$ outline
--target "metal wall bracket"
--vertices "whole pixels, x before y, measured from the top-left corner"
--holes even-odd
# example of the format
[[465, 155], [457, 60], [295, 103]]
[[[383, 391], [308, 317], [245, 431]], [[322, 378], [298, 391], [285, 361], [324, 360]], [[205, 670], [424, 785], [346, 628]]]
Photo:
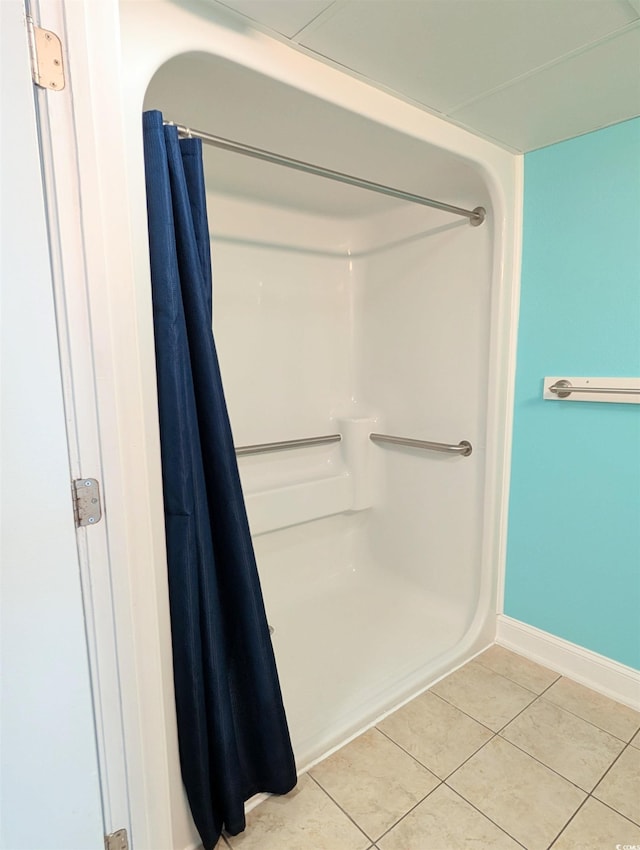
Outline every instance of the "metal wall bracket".
[[105, 838], [105, 850], [129, 850], [128, 838], [126, 829], [121, 829], [104, 837]]
[[487, 213], [485, 207], [479, 206], [472, 211], [474, 215], [470, 218], [469, 223], [473, 226], [480, 226], [485, 221]]
[[62, 44], [58, 36], [51, 31], [42, 28], [36, 25], [31, 17], [26, 17], [32, 68], [32, 75], [35, 84], [41, 87], [57, 91], [64, 89], [65, 85]]
[[73, 480], [74, 510], [75, 520], [78, 527], [96, 524], [100, 520], [102, 515], [100, 493], [97, 479], [87, 478]]

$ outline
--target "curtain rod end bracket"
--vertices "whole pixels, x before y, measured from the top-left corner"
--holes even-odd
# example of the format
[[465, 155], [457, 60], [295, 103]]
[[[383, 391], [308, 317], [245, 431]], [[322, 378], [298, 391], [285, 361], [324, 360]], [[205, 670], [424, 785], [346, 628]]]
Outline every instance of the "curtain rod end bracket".
[[485, 221], [486, 217], [486, 210], [483, 206], [479, 206], [473, 209], [473, 216], [469, 219], [471, 226], [480, 226]]

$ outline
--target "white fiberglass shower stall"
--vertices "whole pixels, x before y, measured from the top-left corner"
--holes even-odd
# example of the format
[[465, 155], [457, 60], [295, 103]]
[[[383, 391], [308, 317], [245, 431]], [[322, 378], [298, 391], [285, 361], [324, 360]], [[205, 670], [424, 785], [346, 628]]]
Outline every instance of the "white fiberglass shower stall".
[[[460, 217], [204, 145], [214, 284], [213, 324], [236, 448], [338, 434], [340, 440], [239, 456], [239, 465], [295, 755], [301, 769], [489, 644], [494, 639], [500, 544], [511, 331], [514, 209], [517, 183], [512, 154], [251, 30], [234, 29], [171, 2], [125, 3], [121, 5], [126, 128], [133, 201], [134, 234], [142, 289], [148, 287], [140, 117], [142, 109], [160, 109], [168, 121], [468, 209], [486, 207], [487, 218], [479, 227]], [[372, 433], [457, 445], [466, 440], [473, 446], [469, 456], [371, 440]]]

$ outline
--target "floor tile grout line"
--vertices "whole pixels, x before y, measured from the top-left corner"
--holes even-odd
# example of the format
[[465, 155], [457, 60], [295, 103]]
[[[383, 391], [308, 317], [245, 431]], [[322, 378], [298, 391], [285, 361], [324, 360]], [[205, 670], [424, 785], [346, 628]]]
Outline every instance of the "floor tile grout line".
[[[516, 744], [503, 737], [499, 732], [495, 732], [490, 739], [483, 744], [452, 771], [447, 776], [442, 782], [453, 789], [453, 787], [448, 784], [450, 778], [472, 759], [485, 747], [495, 739], [498, 738], [505, 743], [510, 745], [545, 768], [553, 773], [560, 778], [572, 785], [583, 794], [588, 796], [592, 793], [584, 789], [579, 786], [574, 782], [558, 772], [558, 771], [546, 764], [539, 759]], [[487, 815], [483, 812], [481, 812], [486, 817]], [[470, 801], [466, 801], [472, 805], [473, 805]], [[504, 728], [510, 724], [506, 724]], [[596, 785], [602, 780], [600, 779]], [[619, 757], [618, 755], [614, 761]], [[524, 712], [527, 709], [523, 709]], [[456, 793], [460, 793], [457, 790]], [[479, 808], [478, 811], [482, 811]]]
[[[384, 833], [375, 840], [379, 841], [393, 830], [393, 829], [442, 785], [446, 785], [446, 787], [462, 799], [480, 814], [492, 823], [498, 829], [509, 837], [522, 847], [525, 847], [521, 842], [516, 839], [502, 827], [494, 821], [485, 813], [448, 784], [447, 781], [452, 775], [471, 759], [485, 746], [499, 734], [490, 729], [482, 724], [478, 724], [481, 725], [491, 733], [491, 737], [473, 752], [444, 779], [440, 779], [434, 771], [406, 750], [399, 744], [387, 735], [382, 730], [378, 730], [401, 750], [409, 755], [419, 764], [426, 769], [439, 780], [439, 784], [426, 795], [423, 799], [418, 802], [400, 818]], [[449, 703], [448, 704], [465, 714], [466, 713]], [[470, 715], [465, 715], [474, 720]]]
[[428, 767], [424, 762], [417, 758], [400, 744], [388, 736], [386, 732], [382, 732], [382, 728], [378, 730], [394, 744], [415, 761], [417, 761], [420, 766], [423, 767], [436, 777], [439, 782], [446, 782], [449, 777], [465, 764], [488, 743], [493, 740], [498, 733], [493, 731], [485, 726], [484, 728], [489, 732], [491, 732], [491, 737], [475, 750], [462, 762], [449, 773], [447, 775], [444, 779], [435, 772], [432, 767]]
[[[609, 700], [615, 704], [628, 708], [632, 711], [635, 711], [629, 707], [592, 689], [569, 677], [547, 668], [542, 665], [538, 665], [551, 672], [557, 674], [557, 678], [543, 689], [541, 692], [536, 694], [536, 698], [540, 698], [556, 684], [562, 679], [565, 679]], [[598, 724], [579, 715], [564, 706], [549, 699], [548, 701], [571, 714], [622, 741], [628, 745], [640, 729], [640, 724], [636, 727], [629, 740], [627, 740], [600, 726]], [[532, 688], [526, 686], [504, 673], [498, 671], [484, 663], [480, 660], [481, 656], [478, 656], [466, 664], [476, 663], [488, 670], [494, 673], [526, 690], [532, 691]], [[524, 658], [524, 656], [520, 656], [516, 653], [512, 653], [519, 658]], [[459, 670], [464, 669], [465, 665]], [[530, 662], [535, 664], [537, 662]]]
[[[410, 811], [422, 802], [438, 787], [443, 783], [443, 780], [429, 768], [381, 730], [374, 726], [372, 728], [384, 736], [387, 740], [401, 751], [412, 759], [418, 766], [424, 770], [437, 781], [437, 785], [411, 807]], [[348, 812], [330, 793], [322, 784], [320, 780], [310, 774], [312, 769], [307, 773], [333, 801], [358, 827], [363, 833], [369, 837], [362, 827], [357, 824]], [[388, 829], [392, 829], [408, 812], [406, 812]], [[379, 841], [381, 836], [376, 839], [368, 839], [374, 841]], [[383, 835], [387, 834], [388, 830]]]
[[456, 709], [470, 719], [482, 726], [486, 729], [493, 734], [496, 734], [494, 730], [481, 721], [474, 717], [464, 710], [449, 700], [432, 690], [429, 690], [424, 693], [429, 693], [446, 703], [448, 705]]
[[617, 763], [625, 751], [628, 749], [629, 745], [623, 746], [623, 748], [618, 755], [612, 762], [602, 775], [592, 790], [592, 792], [596, 790], [597, 787], [604, 779], [613, 768], [616, 763]]
[[[468, 717], [481, 725], [494, 735], [501, 730], [494, 730], [486, 724], [474, 717], [454, 703], [437, 693], [429, 690], [424, 693], [431, 693]], [[536, 696], [532, 694], [534, 698], [531, 702], [520, 711], [517, 713], [519, 714], [531, 705], [537, 698]], [[519, 715], [515, 715], [513, 719]], [[511, 723], [511, 720], [507, 721]]]
[[496, 732], [496, 734], [500, 734], [513, 722], [521, 715], [533, 706], [534, 703], [543, 698], [549, 689], [553, 686], [556, 682], [552, 683], [537, 695], [535, 699], [515, 715]]
[[437, 682], [431, 687], [436, 687], [450, 677], [462, 671], [466, 668], [475, 664], [492, 673], [524, 690], [525, 690], [537, 697], [538, 693], [531, 688], [523, 685], [517, 682], [508, 676], [498, 672], [487, 666], [479, 662], [477, 657], [475, 657], [449, 675]]
[[[630, 744], [637, 733], [640, 729], [640, 724], [632, 734], [630, 739], [627, 740], [596, 723], [583, 717], [565, 706], [555, 702], [547, 697], [547, 701], [580, 719], [616, 738], [626, 744]], [[592, 692], [618, 705], [628, 709], [631, 711], [635, 711], [635, 710], [623, 704], [594, 690], [574, 680], [567, 676], [561, 676], [560, 678], [579, 685]], [[544, 693], [552, 687], [552, 686], [546, 689]]]
[[[442, 780], [444, 782], [474, 756], [485, 746], [491, 742], [496, 737], [512, 722], [523, 713], [529, 709], [555, 682], [548, 685], [539, 695], [535, 695], [533, 700], [525, 706], [499, 729], [497, 731], [492, 729], [481, 721], [469, 714], [458, 706], [431, 690], [426, 691], [423, 693], [429, 693], [438, 698], [473, 721], [478, 724], [491, 733], [491, 737], [472, 753]], [[394, 743], [410, 755], [412, 755], [394, 740], [390, 738]], [[433, 773], [433, 770], [423, 763], [416, 759], [422, 765]], [[383, 730], [378, 729], [384, 734], [389, 737]], [[501, 737], [502, 740], [507, 740], [505, 739]]]
[[439, 698], [482, 726], [491, 733], [491, 737], [482, 744], [442, 779], [427, 765], [418, 759], [382, 730], [378, 730], [397, 746], [435, 776], [442, 782], [447, 783], [451, 776], [459, 770], [493, 740], [498, 737], [503, 741], [513, 746], [525, 755], [531, 758], [543, 767], [549, 770], [575, 787], [582, 793], [589, 794], [590, 792], [580, 786], [521, 747], [513, 742], [502, 736], [501, 732], [515, 719], [530, 708], [539, 696], [521, 710], [498, 731], [492, 730], [448, 701], [441, 697]]
[[591, 799], [603, 805], [611, 811], [623, 818], [633, 825], [636, 826], [640, 826], [639, 824], [610, 805], [596, 797], [590, 792], [585, 799], [556, 836], [546, 850], [552, 850], [553, 846], [558, 840], [578, 814], [585, 806], [589, 799]]
[[[494, 737], [498, 736], [503, 740], [511, 744], [525, 754], [529, 756], [543, 766], [554, 772], [559, 776], [572, 784], [584, 793], [591, 794], [618, 760], [622, 754], [630, 744], [626, 744], [623, 740], [607, 732], [600, 727], [590, 723], [571, 712], [566, 712], [577, 719], [587, 723], [594, 728], [609, 735], [619, 742], [623, 744], [622, 750], [617, 754], [601, 776], [589, 790], [583, 788], [560, 772], [544, 762], [518, 744], [506, 737], [502, 734], [518, 717], [532, 707], [532, 703], [516, 715], [496, 733]], [[559, 706], [554, 703], [549, 703], [561, 710], [566, 710]], [[543, 693], [537, 698], [542, 699]]]
[[555, 703], [550, 703], [560, 710], [565, 711], [580, 720], [582, 720], [600, 731], [610, 735], [618, 741], [624, 744], [623, 748], [613, 760], [609, 766], [595, 783], [590, 790], [582, 788], [575, 782], [562, 774], [519, 745], [507, 738], [502, 734], [518, 717], [530, 709], [536, 701], [543, 699], [546, 692], [553, 686], [554, 682], [547, 687], [534, 701], [524, 708], [503, 726], [499, 731], [495, 733], [494, 737], [499, 736], [501, 740], [506, 741], [557, 775], [569, 782], [577, 788], [583, 793], [590, 794], [602, 780], [619, 758], [629, 744], [598, 726], [587, 721], [572, 712], [568, 711]]
[[[519, 682], [511, 676], [505, 673], [502, 673], [489, 665], [481, 661], [481, 656], [472, 659], [484, 667], [518, 685], [528, 690], [532, 690], [532, 688]], [[562, 678], [562, 674], [541, 665], [536, 665], [547, 671], [557, 676], [544, 690], [546, 690], [558, 681], [558, 679]], [[520, 656], [515, 653], [513, 653], [517, 658], [521, 658], [529, 662], [529, 659], [525, 659], [524, 656]], [[537, 664], [531, 661], [530, 664]], [[494, 644], [495, 646], [499, 644]]]
[[630, 742], [597, 724], [591, 721], [560, 704], [548, 698], [545, 698], [545, 702], [555, 707], [588, 724], [594, 728], [611, 736], [625, 745], [630, 745]]
[[621, 750], [602, 774], [589, 793], [592, 794], [613, 768], [615, 764], [619, 761], [624, 752], [628, 749], [629, 745], [627, 743]]
[[566, 782], [572, 785], [583, 794], [588, 795], [592, 792], [579, 786], [576, 782], [560, 773], [559, 771], [546, 764], [537, 757], [527, 751], [517, 744], [497, 733], [496, 736], [500, 738], [500, 740], [512, 746], [536, 762], [541, 766], [547, 769]]
[[[598, 800], [601, 798], [595, 797], [595, 792], [597, 788], [614, 767], [616, 763], [620, 760], [622, 756], [629, 748], [631, 744], [627, 744], [609, 766], [600, 778], [590, 793]], [[615, 808], [610, 805], [609, 806], [611, 808]], [[600, 800], [601, 803], [605, 801]], [[623, 814], [620, 811], [619, 814]]]
[[451, 786], [446, 781], [442, 783], [450, 790], [490, 822], [498, 829], [526, 850], [528, 849], [526, 847], [521, 841], [516, 838], [502, 826], [492, 819], [490, 816], [471, 801], [466, 798], [462, 793]]
[[369, 842], [373, 842], [377, 839], [372, 839], [354, 819], [349, 813], [326, 789], [319, 781], [309, 773], [307, 774], [320, 789], [343, 813]]
[[[585, 685], [583, 685], [570, 677], [560, 673], [550, 668], [544, 667], [544, 665], [537, 665], [548, 671], [549, 669], [552, 673], [557, 674], [557, 678], [536, 696], [539, 698], [549, 690], [562, 678], [579, 685], [592, 692], [618, 705], [628, 708], [632, 711], [636, 711], [635, 710], [621, 703], [594, 690]], [[630, 739], [626, 740], [597, 724], [577, 714], [564, 706], [554, 702], [551, 700], [548, 701], [560, 708], [594, 726], [602, 731], [606, 732], [619, 740], [623, 741], [626, 744], [630, 744], [633, 739], [640, 729], [640, 723], [632, 734]], [[495, 673], [527, 690], [531, 690], [532, 689], [522, 684], [506, 674], [500, 672], [485, 664], [481, 660], [481, 655], [471, 660], [477, 663]], [[528, 661], [524, 656], [521, 656], [516, 653], [511, 653], [518, 658], [524, 658]], [[538, 662], [530, 662], [535, 664]]]
[[[377, 726], [372, 726], [403, 753], [407, 755], [434, 778], [437, 784], [376, 839], [372, 839], [350, 814], [309, 771], [308, 774], [314, 783], [348, 819], [369, 842], [368, 850], [377, 850], [377, 843], [398, 827], [401, 822], [443, 785], [496, 827], [500, 832], [509, 837], [521, 847], [525, 846], [459, 791], [449, 785], [449, 780], [484, 748], [496, 738], [512, 746], [580, 791], [584, 798], [550, 843], [547, 850], [551, 849], [591, 798], [634, 826], [640, 826], [635, 820], [619, 811], [615, 806], [595, 796], [596, 789], [619, 761], [628, 748], [637, 749], [632, 742], [640, 729], [640, 725], [635, 728], [628, 740], [617, 735], [597, 723], [582, 716], [549, 698], [548, 692], [563, 678], [570, 682], [575, 681], [560, 674], [541, 691], [537, 693], [509, 676], [495, 670], [477, 659], [473, 659], [484, 669], [512, 683], [531, 694], [533, 699], [498, 729], [494, 730], [445, 697], [431, 689], [424, 691], [439, 699], [477, 724], [491, 736], [443, 779], [424, 763]], [[505, 737], [506, 729], [532, 707], [540, 699], [621, 743], [623, 747], [588, 791], [517, 744]], [[223, 847], [232, 848], [228, 839], [223, 835]]]
[[551, 849], [568, 827], [570, 824], [585, 805], [588, 800], [590, 796], [588, 793], [587, 795], [577, 808], [576, 810], [569, 818], [552, 840], [547, 847], [547, 850], [551, 850]]
[[445, 783], [459, 770], [473, 758], [486, 746], [497, 737], [497, 733], [494, 733], [490, 739], [483, 744], [475, 751], [470, 755], [459, 765], [452, 771], [451, 771], [443, 781]]
[[[542, 761], [513, 742], [503, 737], [501, 733], [505, 730], [507, 726], [511, 723], [519, 716], [530, 708], [536, 700], [541, 698], [546, 691], [543, 691], [540, 695], [527, 706], [524, 708], [501, 728], [498, 732], [494, 732], [487, 727], [483, 727], [489, 730], [488, 731], [492, 732], [492, 737], [485, 742], [472, 753], [459, 765], [444, 778], [441, 782], [460, 796], [470, 805], [488, 819], [491, 820], [488, 815], [476, 806], [469, 800], [453, 788], [448, 784], [448, 780], [459, 770], [468, 762], [476, 756], [480, 751], [482, 749], [487, 746], [490, 742], [499, 737], [504, 742], [513, 746], [525, 755], [531, 758], [543, 767], [550, 771], [560, 778], [569, 783], [583, 794], [586, 795], [584, 799], [580, 804], [576, 811], [558, 834], [554, 839], [555, 842], [559, 836], [576, 814], [582, 807], [588, 798], [590, 797], [597, 786], [602, 780], [617, 761], [630, 744], [626, 744], [618, 755], [616, 756], [611, 764], [604, 773], [595, 783], [590, 791], [582, 788], [573, 781], [562, 774]], [[493, 821], [490, 822], [494, 823], [500, 829], [512, 838], [517, 841], [518, 840], [512, 837], [505, 829], [498, 824]], [[412, 756], [416, 761], [423, 766], [432, 773], [434, 771], [425, 764]], [[441, 696], [441, 699], [451, 705], [458, 710], [465, 714], [467, 713], [462, 711], [462, 710], [445, 700]], [[389, 739], [405, 752], [407, 752], [402, 746], [392, 739]], [[602, 731], [606, 731], [599, 729], [601, 728], [593, 725], [595, 724], [589, 724]], [[618, 812], [610, 806], [607, 806], [618, 813], [622, 815], [622, 813]], [[474, 720], [476, 719], [469, 715], [465, 715]], [[383, 734], [387, 735], [382, 730], [378, 730]], [[631, 820], [632, 824], [635, 822]], [[412, 755], [409, 752], [408, 755]], [[551, 687], [552, 685], [547, 686]], [[578, 715], [571, 715], [574, 716]]]
[[441, 779], [435, 788], [434, 788], [405, 813], [390, 827], [376, 839], [376, 843], [380, 841], [396, 828], [405, 818], [433, 794], [433, 793], [444, 784]]
[[607, 808], [637, 827], [640, 827], [640, 820], [636, 821], [632, 818], [617, 809], [609, 803], [606, 802], [595, 796], [592, 792], [589, 796], [590, 797]]
[[382, 730], [375, 726], [371, 729], [373, 729], [385, 737], [389, 742], [393, 744], [402, 752], [411, 758], [414, 762], [433, 776], [439, 783], [443, 781], [434, 771], [422, 762], [414, 755], [407, 750], [401, 745]]

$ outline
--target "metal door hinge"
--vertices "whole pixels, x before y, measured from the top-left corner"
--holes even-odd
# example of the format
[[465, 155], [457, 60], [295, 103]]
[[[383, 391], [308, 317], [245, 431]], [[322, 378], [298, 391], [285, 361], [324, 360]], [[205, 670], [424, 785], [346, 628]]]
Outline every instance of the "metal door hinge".
[[87, 478], [73, 480], [74, 511], [76, 526], [82, 526], [93, 525], [100, 521], [102, 515], [100, 493], [97, 479]]
[[57, 91], [64, 89], [65, 83], [62, 44], [58, 36], [51, 31], [42, 28], [36, 25], [31, 17], [26, 16], [33, 80], [37, 86]]
[[128, 838], [126, 829], [121, 829], [104, 837], [105, 838], [105, 850], [129, 850]]

